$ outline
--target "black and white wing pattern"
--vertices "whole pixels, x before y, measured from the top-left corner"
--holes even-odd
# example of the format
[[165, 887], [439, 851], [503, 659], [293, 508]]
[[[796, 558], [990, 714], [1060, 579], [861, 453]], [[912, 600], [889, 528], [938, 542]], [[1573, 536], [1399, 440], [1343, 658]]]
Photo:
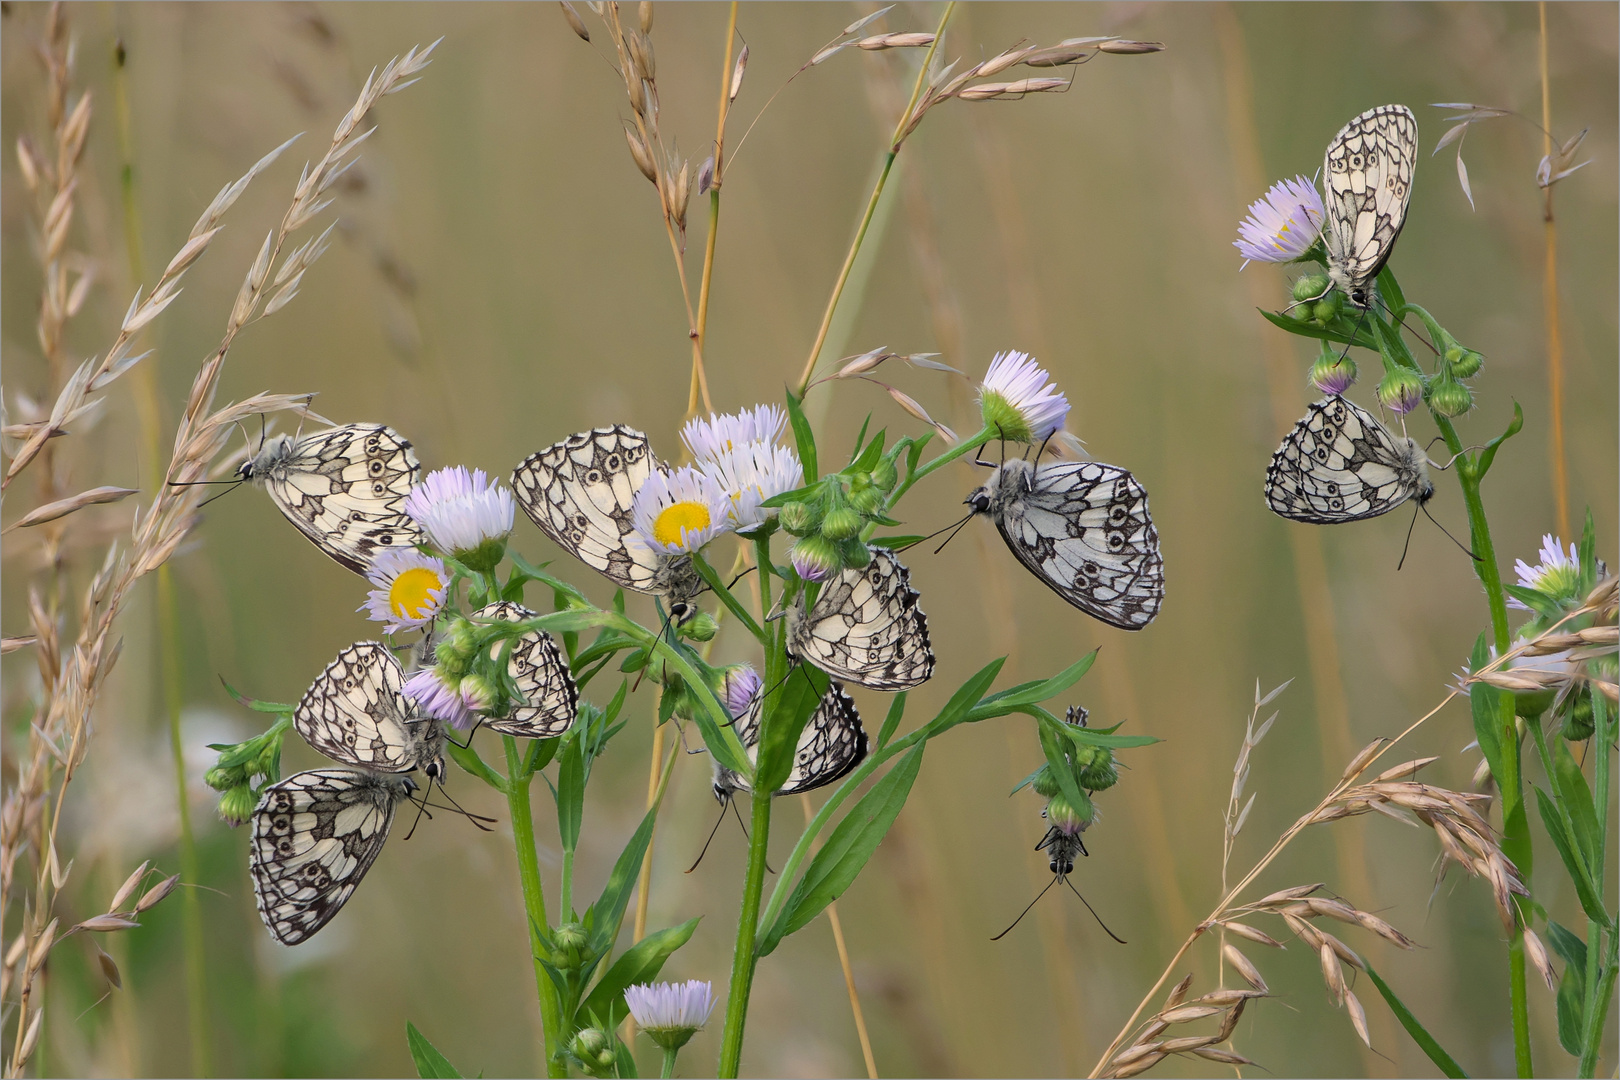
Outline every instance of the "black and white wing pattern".
[[[532, 630], [514, 641], [508, 668], [527, 704], [514, 705], [508, 717], [487, 720], [484, 725], [499, 732], [521, 737], [548, 738], [562, 735], [574, 724], [577, 714], [578, 692], [561, 649], [553, 638], [544, 631]], [[475, 618], [516, 622], [535, 617], [535, 613], [518, 604], [504, 601], [483, 608], [474, 613]]]
[[1326, 193], [1324, 236], [1330, 279], [1358, 308], [1370, 306], [1369, 287], [1389, 257], [1406, 217], [1418, 146], [1417, 122], [1411, 110], [1401, 105], [1386, 105], [1373, 108], [1351, 120], [1330, 143], [1325, 155], [1323, 176]]
[[930, 678], [936, 661], [929, 642], [926, 617], [918, 605], [918, 593], [910, 587], [908, 571], [889, 549], [873, 547], [869, 564], [863, 568], [848, 568], [826, 583], [808, 612], [796, 611], [789, 642], [790, 653], [830, 674], [871, 689], [893, 691], [916, 686]]
[[303, 771], [266, 788], [252, 816], [250, 867], [259, 912], [272, 937], [285, 945], [296, 945], [313, 935], [338, 913], [381, 851], [399, 805], [416, 787], [408, 777], [341, 769]]
[[[838, 682], [833, 681], [799, 737], [793, 766], [785, 782], [775, 794], [790, 794], [808, 791], [840, 780], [858, 766], [868, 753], [868, 740], [853, 701]], [[753, 760], [763, 695], [756, 695], [750, 706], [736, 722], [736, 733]], [[717, 798], [724, 802], [734, 790], [751, 791], [746, 778], [716, 764], [713, 788]]]
[[349, 424], [295, 439], [284, 435], [269, 440], [253, 458], [241, 466], [239, 476], [264, 486], [281, 512], [319, 548], [348, 569], [365, 574], [377, 552], [394, 548], [408, 549], [423, 539], [421, 531], [403, 510], [407, 496], [419, 479], [420, 465], [410, 442], [382, 424]]
[[1020, 458], [1001, 464], [988, 483], [965, 500], [974, 512], [990, 515], [1014, 555], [1045, 584], [1088, 615], [1124, 630], [1141, 630], [1156, 617], [1164, 596], [1164, 570], [1158, 535], [1149, 513], [1146, 492], [1126, 469], [1094, 461], [1068, 462], [1036, 466]]
[[654, 470], [664, 468], [651, 452], [646, 435], [623, 425], [578, 433], [528, 457], [515, 470], [511, 481], [518, 503], [543, 532], [582, 561], [627, 590], [664, 595], [674, 604], [683, 604], [701, 590], [701, 580], [686, 557], [671, 557], [650, 549], [633, 531], [632, 511], [634, 495]]
[[1282, 517], [1309, 523], [1330, 524], [1361, 520], [1381, 515], [1414, 497], [1425, 503], [1435, 490], [1428, 477], [1426, 457], [1414, 440], [1393, 435], [1374, 415], [1336, 394], [1313, 404], [1275, 451], [1267, 471], [1264, 496], [1271, 510]]
[[440, 721], [415, 717], [414, 703], [402, 693], [403, 675], [399, 663], [385, 646], [377, 642], [360, 642], [345, 648], [305, 692], [292, 715], [295, 729], [315, 749], [339, 762], [380, 773], [404, 773], [420, 768], [436, 779], [444, 776], [443, 750], [445, 735]]

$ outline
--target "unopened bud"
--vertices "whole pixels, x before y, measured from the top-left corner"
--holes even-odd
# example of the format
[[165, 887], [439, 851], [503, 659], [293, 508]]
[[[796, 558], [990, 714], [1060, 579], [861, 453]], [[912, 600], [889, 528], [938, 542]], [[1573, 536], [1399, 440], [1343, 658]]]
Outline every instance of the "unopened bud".
[[227, 790], [220, 798], [218, 805], [218, 811], [222, 820], [234, 827], [242, 824], [250, 818], [257, 802], [252, 787], [244, 783]]
[[861, 569], [867, 566], [871, 561], [871, 552], [858, 537], [853, 537], [839, 544], [839, 553], [842, 564], [845, 568]]
[[839, 506], [828, 512], [822, 522], [820, 531], [822, 536], [835, 541], [843, 541], [856, 536], [862, 527], [863, 521], [861, 514], [852, 506]]
[[1481, 370], [1483, 363], [1483, 357], [1481, 353], [1473, 350], [1459, 347], [1456, 351], [1460, 354], [1453, 360], [1452, 350], [1447, 350], [1447, 363], [1452, 375], [1459, 379], [1467, 379], [1473, 377]]
[[1329, 287], [1329, 278], [1324, 274], [1315, 274], [1300, 278], [1293, 284], [1292, 297], [1295, 301], [1307, 301], [1322, 297], [1327, 291]]
[[1105, 790], [1117, 783], [1118, 775], [1111, 750], [1105, 747], [1094, 747], [1091, 762], [1080, 767], [1078, 777], [1080, 785], [1087, 790], [1092, 792]]
[[707, 642], [713, 639], [717, 633], [719, 628], [718, 623], [712, 614], [700, 611], [697, 615], [679, 629], [683, 637], [700, 642]]
[[1431, 388], [1429, 402], [1434, 411], [1445, 417], [1457, 417], [1469, 411], [1473, 405], [1472, 395], [1468, 387], [1444, 374]]
[[227, 791], [247, 782], [248, 777], [246, 769], [240, 766], [215, 765], [206, 771], [204, 779], [207, 786], [219, 791]]
[[1311, 369], [1310, 380], [1313, 385], [1326, 394], [1341, 395], [1356, 381], [1357, 369], [1355, 362], [1347, 356], [1342, 357], [1325, 348]]
[[871, 472], [871, 479], [874, 486], [885, 492], [892, 491], [897, 481], [897, 470], [893, 461], [887, 458], [882, 458], [873, 468]]
[[836, 571], [840, 564], [840, 554], [837, 545], [822, 535], [814, 534], [805, 536], [796, 543], [790, 552], [790, 561], [802, 580], [818, 582], [824, 581]]
[[816, 531], [820, 522], [820, 516], [810, 504], [795, 500], [785, 504], [780, 508], [779, 519], [781, 526], [792, 535], [803, 536]]
[[1397, 368], [1386, 373], [1377, 388], [1377, 396], [1384, 406], [1399, 415], [1404, 415], [1417, 407], [1423, 400], [1423, 386], [1421, 378], [1415, 373], [1405, 368]]
[[580, 1030], [569, 1044], [569, 1050], [593, 1076], [612, 1076], [616, 1062], [616, 1057], [611, 1041], [606, 1032], [596, 1028], [585, 1028]]
[[1340, 313], [1342, 302], [1342, 295], [1335, 290], [1329, 293], [1319, 301], [1312, 306], [1312, 317], [1321, 324], [1331, 323]]
[[1590, 689], [1584, 688], [1573, 697], [1567, 713], [1562, 734], [1565, 739], [1572, 742], [1580, 742], [1590, 738], [1594, 734], [1593, 706]]
[[878, 513], [884, 506], [886, 500], [882, 489], [871, 483], [859, 489], [851, 492], [850, 501], [855, 510], [864, 516], [868, 516]]

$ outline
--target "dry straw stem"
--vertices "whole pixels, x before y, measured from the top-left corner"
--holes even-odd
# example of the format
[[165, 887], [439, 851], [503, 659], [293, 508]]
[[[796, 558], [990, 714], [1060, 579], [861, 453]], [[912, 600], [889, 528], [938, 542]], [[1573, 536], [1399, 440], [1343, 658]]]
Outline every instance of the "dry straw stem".
[[[1404, 949], [1413, 943], [1385, 921], [1343, 902], [1314, 896], [1321, 885], [1298, 886], [1278, 891], [1251, 903], [1234, 902], [1309, 825], [1375, 811], [1433, 830], [1442, 850], [1442, 872], [1451, 861], [1490, 883], [1499, 915], [1510, 932], [1514, 929], [1517, 909], [1512, 896], [1527, 894], [1519, 871], [1501, 851], [1493, 831], [1478, 810], [1487, 796], [1457, 792], [1407, 779], [1435, 758], [1415, 759], [1385, 770], [1364, 784], [1360, 780], [1375, 763], [1464, 691], [1454, 689], [1392, 740], [1377, 739], [1352, 758], [1342, 777], [1318, 804], [1288, 827], [1236, 885], [1226, 889], [1211, 914], [1194, 927], [1099, 1059], [1089, 1076], [1136, 1075], [1175, 1051], [1152, 1045], [1169, 1021], [1165, 1015], [1181, 1003], [1177, 993], [1140, 1029], [1137, 1021], [1197, 940], [1212, 928], [1221, 931], [1222, 957], [1259, 990], [1265, 980], [1248, 979], [1253, 964], [1234, 959], [1243, 955], [1224, 939], [1227, 931], [1267, 946], [1281, 947], [1279, 940], [1239, 920], [1256, 913], [1278, 915], [1293, 934], [1319, 952], [1328, 988], [1346, 1007], [1359, 1035], [1366, 1041], [1365, 1012], [1343, 981], [1342, 963], [1360, 966], [1359, 958], [1338, 938], [1311, 923], [1323, 917], [1354, 924]], [[1590, 615], [1612, 625], [1620, 595], [1620, 581], [1609, 576], [1590, 592], [1580, 608], [1469, 676], [1468, 681], [1489, 681], [1516, 657], [1567, 639], [1564, 624]], [[1235, 782], [1226, 820], [1241, 789]], [[1244, 749], [1234, 776], [1243, 773]], [[1533, 964], [1539, 941], [1528, 949]], [[1190, 976], [1177, 990], [1184, 995]], [[1258, 699], [1251, 722], [1265, 699]], [[1246, 733], [1245, 748], [1253, 748]]]
[[[164, 485], [143, 513], [137, 511], [128, 552], [113, 544], [82, 598], [72, 645], [65, 648], [65, 627], [34, 604], [33, 622], [43, 687], [28, 747], [0, 806], [0, 910], [41, 964], [54, 942], [54, 902], [70, 871], [57, 857], [56, 840], [67, 788], [88, 753], [91, 712], [121, 649], [114, 625], [136, 581], [161, 566], [189, 535], [205, 493], [199, 487]], [[358, 128], [381, 97], [410, 85], [429, 61], [431, 46], [396, 59], [369, 77], [352, 110], [340, 121], [326, 155], [304, 170], [279, 228], [267, 236], [234, 302], [222, 341], [196, 374], [177, 432], [167, 477], [182, 486], [209, 476], [212, 463], [226, 450], [237, 422], [251, 415], [305, 408], [308, 395], [261, 394], [214, 411], [212, 398], [223, 363], [236, 334], [250, 322], [283, 306], [295, 294], [304, 269], [321, 253], [325, 234], [291, 252], [271, 275], [289, 236], [329, 206], [328, 190], [347, 167], [343, 159], [371, 133]], [[132, 334], [175, 299], [179, 277], [206, 247], [219, 219], [279, 149], [216, 197], [143, 304], [137, 296], [112, 347], [100, 362], [85, 361], [53, 409], [51, 425], [59, 430], [91, 390], [105, 386], [139, 359], [125, 353]], [[38, 965], [29, 964], [16, 974], [17, 1032], [5, 1074], [20, 1076], [36, 1043], [42, 1008], [31, 1003]], [[33, 851], [38, 873], [22, 912], [15, 915], [14, 874], [23, 851]], [[50, 435], [41, 428], [18, 453], [6, 478], [14, 477]], [[114, 929], [107, 919], [133, 921], [128, 915], [110, 911], [84, 930]], [[137, 912], [164, 898], [172, 883], [148, 893], [135, 907]]]

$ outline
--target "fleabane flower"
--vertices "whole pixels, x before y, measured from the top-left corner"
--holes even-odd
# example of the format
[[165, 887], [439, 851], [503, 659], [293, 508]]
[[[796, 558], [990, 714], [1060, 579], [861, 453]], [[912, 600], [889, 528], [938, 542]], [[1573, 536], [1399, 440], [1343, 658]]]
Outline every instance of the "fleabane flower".
[[443, 605], [450, 576], [442, 560], [413, 551], [396, 549], [384, 551], [376, 557], [367, 573], [367, 579], [374, 586], [361, 608], [373, 620], [385, 623], [384, 631], [390, 634], [431, 624]]
[[763, 501], [803, 486], [804, 478], [802, 466], [793, 450], [770, 442], [756, 441], [735, 446], [713, 458], [698, 461], [700, 470], [723, 491], [729, 502], [729, 518], [738, 532], [749, 532], [775, 515], [775, 510], [760, 507]]
[[[1520, 559], [1514, 565], [1520, 587], [1537, 590], [1562, 602], [1576, 599], [1580, 570], [1576, 546], [1571, 543], [1566, 554], [1561, 545], [1560, 539], [1551, 534], [1544, 534], [1539, 564], [1533, 566]], [[1515, 599], [1509, 598], [1507, 606], [1525, 610], [1527, 606]]]
[[654, 550], [668, 555], [696, 552], [721, 532], [731, 530], [730, 501], [719, 485], [695, 467], [687, 466], [671, 472], [653, 471], [635, 494], [632, 509], [634, 527], [641, 540]]
[[765, 404], [733, 414], [711, 414], [707, 419], [693, 418], [682, 428], [681, 439], [696, 461], [717, 459], [727, 452], [749, 443], [774, 443], [786, 425], [787, 419], [785, 411], [780, 406]]
[[689, 980], [684, 983], [659, 983], [630, 985], [624, 991], [626, 1003], [637, 1025], [660, 1046], [668, 1050], [679, 1049], [707, 1022], [715, 1002], [710, 981]]
[[741, 718], [760, 691], [762, 679], [758, 672], [749, 664], [738, 664], [724, 670], [721, 676], [718, 695], [733, 718]]
[[1070, 407], [1066, 398], [1050, 380], [1048, 374], [1025, 353], [1011, 351], [996, 354], [979, 389], [979, 401], [985, 426], [996, 428], [1003, 439], [1030, 443], [1042, 442], [1063, 427]]
[[435, 667], [419, 669], [407, 679], [402, 688], [404, 694], [413, 701], [422, 713], [440, 720], [459, 730], [467, 730], [478, 718], [478, 709], [489, 703], [477, 694], [471, 680], [464, 678], [451, 685]]
[[1245, 260], [1244, 267], [1251, 261], [1282, 263], [1294, 261], [1304, 255], [1320, 235], [1324, 216], [1323, 202], [1314, 184], [1302, 175], [1273, 185], [1263, 197], [1250, 205], [1247, 216], [1239, 226], [1239, 239], [1233, 242]]
[[494, 482], [481, 470], [457, 466], [432, 472], [412, 490], [404, 505], [404, 512], [422, 528], [430, 543], [439, 551], [451, 554], [474, 570], [487, 571], [494, 569], [504, 552], [506, 540], [513, 527], [515, 503], [510, 491]]

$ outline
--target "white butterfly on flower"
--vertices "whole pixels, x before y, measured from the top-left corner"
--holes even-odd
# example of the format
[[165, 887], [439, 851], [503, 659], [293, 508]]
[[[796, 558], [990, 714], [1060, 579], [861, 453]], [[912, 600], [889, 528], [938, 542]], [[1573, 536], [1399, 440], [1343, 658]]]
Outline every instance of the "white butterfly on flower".
[[410, 549], [423, 538], [421, 531], [404, 512], [405, 502], [421, 471], [411, 443], [385, 424], [347, 424], [298, 438], [282, 434], [270, 439], [237, 471], [240, 478], [264, 487], [283, 514], [319, 548], [348, 569], [365, 575], [379, 551]]
[[653, 457], [645, 434], [621, 425], [578, 433], [530, 456], [516, 468], [511, 481], [518, 503], [538, 527], [562, 547], [624, 589], [663, 596], [669, 603], [672, 618], [678, 622], [696, 612], [690, 602], [703, 586], [688, 557], [653, 549], [638, 532], [634, 514], [637, 495], [655, 475], [667, 475], [667, 469]]
[[1401, 105], [1384, 105], [1369, 110], [1352, 119], [1329, 144], [1324, 159], [1324, 184], [1326, 189], [1324, 238], [1330, 282], [1358, 308], [1370, 307], [1370, 286], [1390, 256], [1406, 217], [1418, 146], [1417, 122], [1411, 110]]
[[420, 768], [433, 779], [443, 779], [445, 734], [438, 720], [416, 718], [414, 704], [401, 692], [402, 672], [393, 655], [379, 642], [360, 642], [344, 650], [310, 686], [293, 712], [294, 728], [317, 750], [353, 768], [305, 771], [267, 787], [253, 813], [249, 864], [259, 911], [272, 936], [289, 946], [307, 939], [329, 922], [349, 899], [387, 840], [397, 806], [418, 788], [407, 773]]
[[1335, 394], [1315, 403], [1276, 449], [1266, 473], [1265, 496], [1270, 510], [1283, 517], [1308, 523], [1329, 524], [1362, 520], [1383, 514], [1413, 498], [1424, 504], [1434, 494], [1427, 459], [1415, 440], [1396, 436], [1368, 411]]
[[[773, 794], [791, 794], [808, 791], [840, 780], [857, 767], [867, 754], [868, 740], [853, 701], [838, 682], [833, 681], [800, 735], [792, 768], [783, 785]], [[755, 753], [764, 694], [756, 693], [748, 706], [736, 720], [736, 732], [752, 761]], [[725, 805], [736, 791], [751, 791], [748, 781], [740, 775], [715, 763], [713, 789], [716, 799]]]
[[1037, 465], [1015, 457], [998, 466], [987, 483], [964, 500], [973, 512], [991, 517], [1012, 553], [1046, 585], [1084, 613], [1123, 630], [1141, 630], [1156, 617], [1164, 596], [1164, 569], [1157, 532], [1148, 512], [1147, 493], [1127, 470], [1100, 462], [1086, 461]]
[[[571, 728], [577, 717], [578, 691], [561, 650], [553, 638], [542, 630], [531, 630], [514, 640], [507, 667], [525, 701], [514, 705], [507, 717], [487, 719], [484, 725], [500, 733], [533, 738], [551, 738], [561, 735]], [[518, 604], [503, 601], [479, 609], [473, 616], [477, 619], [518, 622], [535, 617], [536, 613]], [[491, 649], [498, 655], [501, 644]]]
[[915, 687], [930, 678], [936, 661], [929, 642], [926, 618], [917, 603], [919, 594], [910, 587], [908, 571], [888, 549], [873, 547], [870, 562], [865, 568], [847, 568], [823, 585], [815, 603], [806, 612], [802, 599], [790, 626], [788, 652], [829, 674], [872, 689], [890, 691]]

